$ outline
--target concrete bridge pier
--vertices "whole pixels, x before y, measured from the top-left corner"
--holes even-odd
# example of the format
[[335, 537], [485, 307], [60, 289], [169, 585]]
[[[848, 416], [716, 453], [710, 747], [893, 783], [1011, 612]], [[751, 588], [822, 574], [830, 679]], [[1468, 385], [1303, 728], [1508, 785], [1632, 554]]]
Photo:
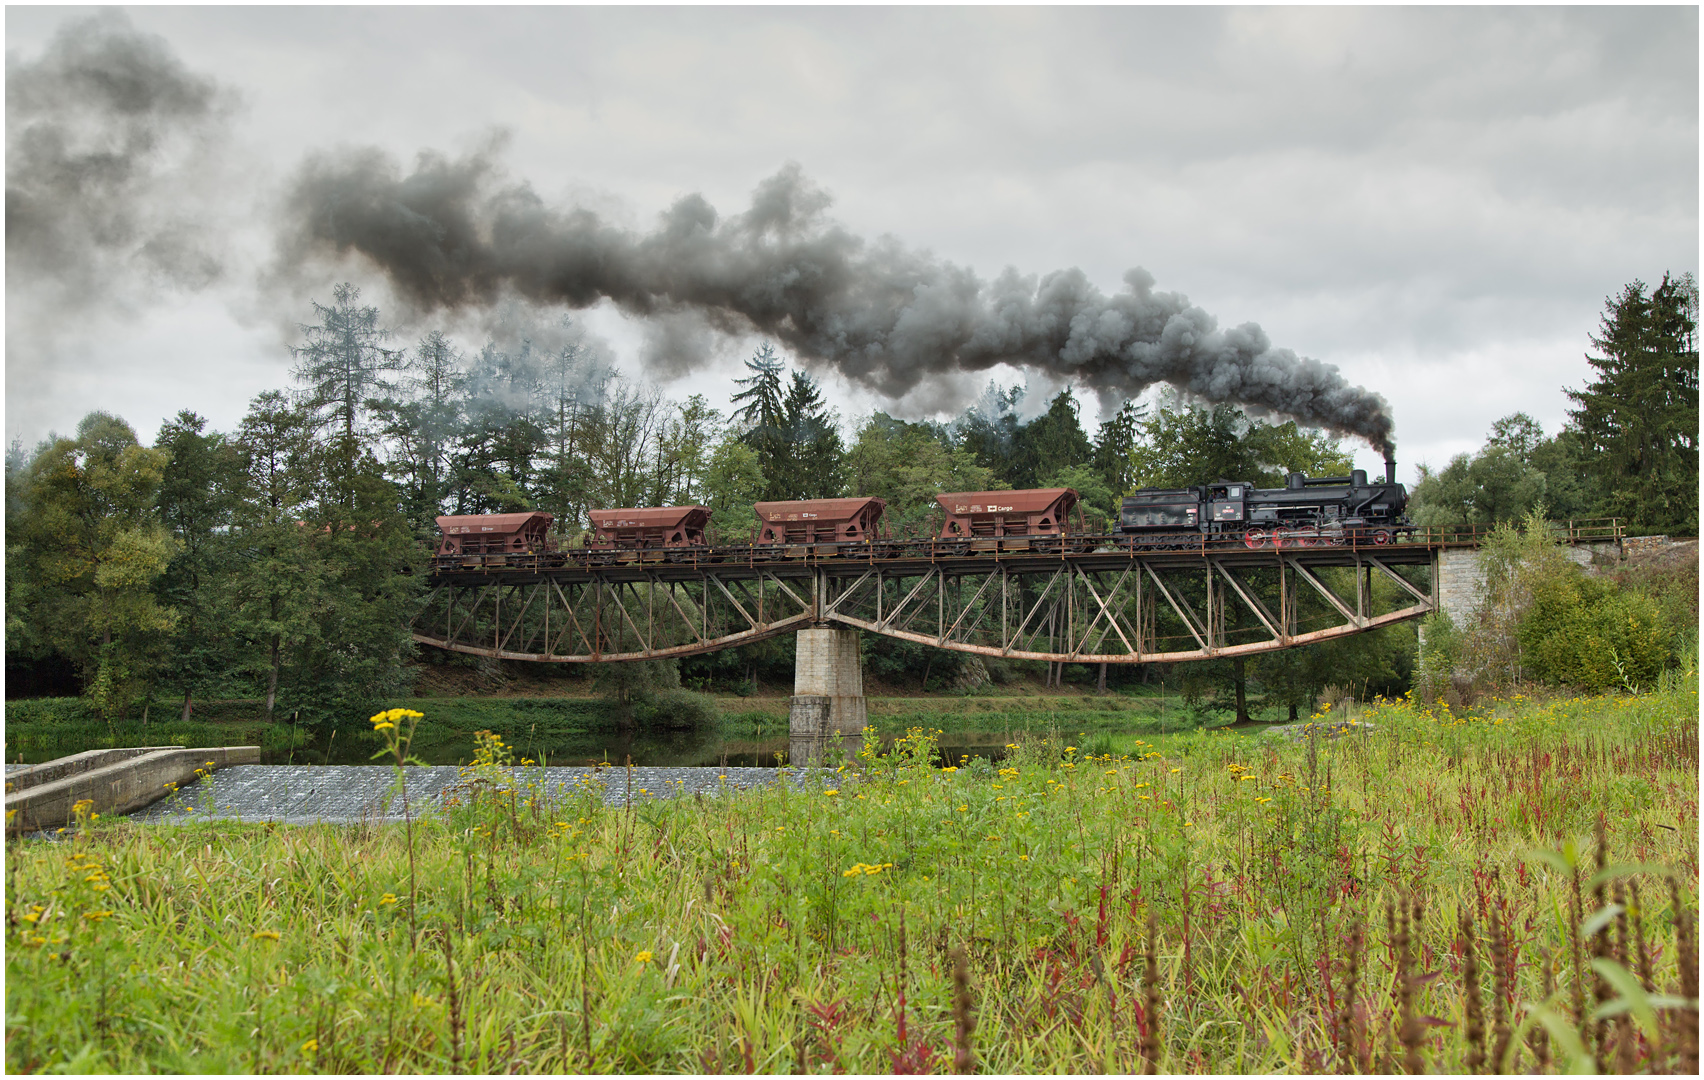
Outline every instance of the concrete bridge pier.
[[862, 682], [859, 632], [855, 629], [829, 626], [799, 630], [796, 636], [795, 695], [791, 698], [789, 761], [795, 766], [817, 765], [841, 755], [850, 762], [860, 747], [862, 731], [868, 720]]

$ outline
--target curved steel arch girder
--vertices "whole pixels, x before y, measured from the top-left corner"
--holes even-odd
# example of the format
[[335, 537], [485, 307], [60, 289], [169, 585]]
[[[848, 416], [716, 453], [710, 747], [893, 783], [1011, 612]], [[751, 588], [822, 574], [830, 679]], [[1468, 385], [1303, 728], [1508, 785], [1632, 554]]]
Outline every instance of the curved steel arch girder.
[[501, 659], [553, 663], [583, 663], [651, 660], [697, 655], [753, 643], [815, 625], [820, 621], [813, 614], [792, 618], [760, 630], [751, 630], [705, 641], [661, 648], [649, 651], [576, 654], [548, 654], [523, 652], [452, 642], [415, 632], [410, 636], [415, 643], [429, 645], [450, 651]]

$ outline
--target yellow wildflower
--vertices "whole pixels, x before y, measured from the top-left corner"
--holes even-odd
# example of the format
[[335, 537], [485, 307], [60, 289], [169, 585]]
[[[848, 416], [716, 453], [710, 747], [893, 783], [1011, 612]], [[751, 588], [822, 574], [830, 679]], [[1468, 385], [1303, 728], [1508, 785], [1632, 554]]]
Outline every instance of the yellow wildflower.
[[647, 950], [642, 950], [635, 955], [634, 959], [637, 964], [645, 964], [650, 963], [653, 959], [653, 955], [651, 951]]
[[257, 930], [251, 936], [251, 940], [259, 940], [263, 939], [277, 941], [281, 939], [281, 935], [278, 931], [270, 930]]

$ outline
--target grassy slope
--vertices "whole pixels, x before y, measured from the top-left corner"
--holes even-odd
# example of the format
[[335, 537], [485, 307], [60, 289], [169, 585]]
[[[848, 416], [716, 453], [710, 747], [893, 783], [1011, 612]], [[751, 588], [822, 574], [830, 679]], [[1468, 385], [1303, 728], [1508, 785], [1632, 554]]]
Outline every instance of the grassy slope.
[[[1392, 705], [1367, 716], [1373, 734], [1309, 744], [1208, 733], [1154, 738], [1136, 756], [1091, 761], [1052, 738], [1027, 737], [1006, 770], [922, 768], [900, 750], [832, 789], [772, 790], [612, 811], [588, 794], [547, 805], [526, 792], [486, 794], [407, 834], [403, 829], [100, 825], [64, 844], [13, 843], [8, 850], [7, 1068], [326, 1071], [892, 1070], [897, 1064], [945, 1069], [955, 1046], [953, 963], [963, 948], [976, 1032], [965, 1044], [985, 1071], [1229, 1071], [1346, 1069], [1462, 1071], [1503, 1044], [1512, 1072], [1580, 1064], [1696, 1071], [1697, 1011], [1641, 1008], [1600, 1026], [1580, 1021], [1595, 1000], [1696, 990], [1694, 912], [1698, 885], [1698, 718], [1695, 683], [1639, 698], [1508, 702], [1474, 719]], [[1583, 940], [1580, 922], [1637, 886], [1637, 906]], [[1592, 955], [1623, 960], [1634, 982], [1593, 984]], [[1601, 862], [1638, 864], [1638, 873], [1589, 880]], [[1409, 930], [1388, 905], [1409, 907]]]

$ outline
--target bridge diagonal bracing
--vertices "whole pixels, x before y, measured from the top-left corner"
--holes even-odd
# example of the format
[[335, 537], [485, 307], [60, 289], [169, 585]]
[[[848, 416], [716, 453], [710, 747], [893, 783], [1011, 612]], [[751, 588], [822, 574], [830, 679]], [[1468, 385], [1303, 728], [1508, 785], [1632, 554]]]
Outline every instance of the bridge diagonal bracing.
[[1435, 549], [1420, 545], [1246, 551], [1240, 545], [1194, 551], [1099, 551], [902, 559], [818, 558], [565, 567], [504, 572], [439, 574], [414, 630], [417, 643], [500, 658], [548, 662], [622, 661], [691, 655], [736, 646], [805, 627], [839, 625], [907, 641], [995, 658], [1087, 663], [1171, 662], [1250, 655], [1354, 634], [1429, 614], [1435, 607]]

